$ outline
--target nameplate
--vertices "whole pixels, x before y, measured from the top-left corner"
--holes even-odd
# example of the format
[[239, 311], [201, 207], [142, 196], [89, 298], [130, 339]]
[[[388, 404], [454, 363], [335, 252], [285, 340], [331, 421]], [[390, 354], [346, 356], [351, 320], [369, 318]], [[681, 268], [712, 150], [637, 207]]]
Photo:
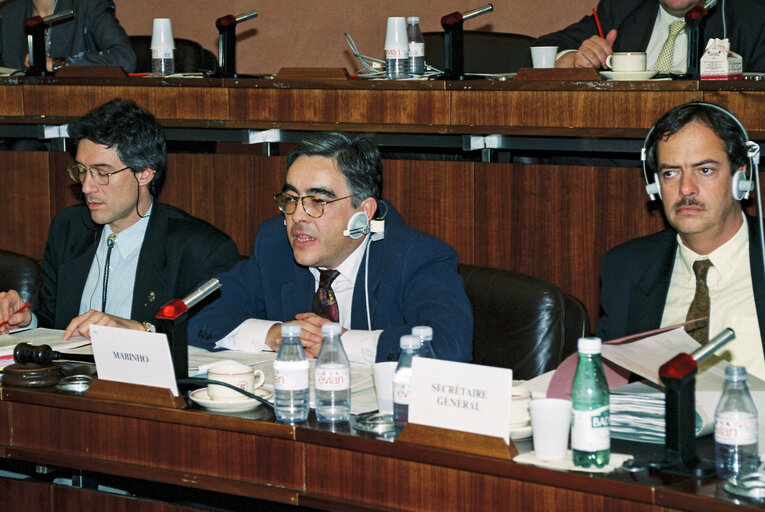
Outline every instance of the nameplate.
[[166, 334], [95, 325], [91, 325], [90, 330], [93, 353], [99, 379], [170, 389], [174, 396], [179, 396], [169, 346]]
[[512, 385], [512, 370], [500, 368], [415, 357], [412, 364], [412, 373], [409, 402], [409, 423], [450, 429], [501, 438], [509, 445], [510, 427], [510, 408]]

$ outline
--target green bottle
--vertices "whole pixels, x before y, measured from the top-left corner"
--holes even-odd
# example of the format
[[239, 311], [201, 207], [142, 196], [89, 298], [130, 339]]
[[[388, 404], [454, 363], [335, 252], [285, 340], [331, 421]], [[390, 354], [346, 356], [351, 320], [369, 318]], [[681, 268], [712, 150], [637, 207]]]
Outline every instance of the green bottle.
[[601, 340], [597, 338], [589, 338], [585, 337], [578, 340], [578, 363], [571, 392], [573, 415], [571, 441], [574, 465], [586, 468], [592, 466], [602, 467], [608, 464], [610, 459], [610, 428], [609, 391], [601, 360]]

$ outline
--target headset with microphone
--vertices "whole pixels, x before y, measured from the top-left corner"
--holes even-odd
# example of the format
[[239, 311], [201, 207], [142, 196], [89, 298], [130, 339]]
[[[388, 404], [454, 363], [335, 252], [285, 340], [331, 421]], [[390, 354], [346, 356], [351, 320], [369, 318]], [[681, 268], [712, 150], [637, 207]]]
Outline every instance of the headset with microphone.
[[[714, 109], [725, 114], [739, 127], [744, 138], [749, 162], [748, 169], [748, 177], [746, 171], [738, 170], [734, 172], [731, 185], [732, 196], [738, 201], [749, 198], [749, 192], [754, 189], [754, 182], [752, 178], [758, 179], [758, 175], [760, 151], [759, 145], [750, 140], [747, 132], [741, 122], [729, 111], [715, 104], [698, 102], [693, 104]], [[661, 199], [661, 189], [657, 171], [653, 175], [653, 182], [649, 181], [646, 161], [649, 155], [648, 143], [657, 125], [653, 125], [644, 140], [641, 152], [641, 159], [646, 185], [645, 189], [651, 200], [655, 200], [657, 195]], [[658, 142], [657, 140], [650, 152], [655, 153]]]

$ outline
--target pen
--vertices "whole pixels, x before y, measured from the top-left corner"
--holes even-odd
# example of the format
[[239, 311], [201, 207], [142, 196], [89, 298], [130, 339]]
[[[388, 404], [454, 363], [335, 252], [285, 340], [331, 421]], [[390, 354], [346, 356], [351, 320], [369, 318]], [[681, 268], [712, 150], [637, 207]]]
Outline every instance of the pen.
[[599, 19], [596, 8], [595, 7], [592, 9], [593, 13], [594, 19], [596, 23], [600, 38], [605, 38], [603, 32]]
[[[19, 313], [23, 312], [26, 308], [30, 306], [30, 302], [27, 302], [20, 308], [11, 315], [12, 316]], [[8, 323], [8, 319], [7, 321], [0, 322], [0, 328], [4, 326]]]

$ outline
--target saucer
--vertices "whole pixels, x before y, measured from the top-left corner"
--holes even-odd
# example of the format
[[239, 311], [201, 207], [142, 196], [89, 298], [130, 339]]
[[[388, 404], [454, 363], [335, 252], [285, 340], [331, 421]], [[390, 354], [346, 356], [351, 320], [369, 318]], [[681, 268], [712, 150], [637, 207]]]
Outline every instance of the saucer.
[[[261, 402], [251, 398], [232, 400], [212, 400], [209, 396], [206, 388], [201, 388], [190, 393], [189, 397], [197, 404], [206, 409], [214, 412], [233, 413], [239, 413], [249, 411], [261, 405]], [[271, 398], [273, 394], [270, 390], [262, 388], [255, 389], [255, 394], [267, 400]]]
[[655, 70], [648, 70], [644, 71], [626, 72], [604, 71], [599, 72], [601, 76], [609, 80], [620, 81], [632, 81], [647, 80], [656, 75], [659, 72]]
[[510, 430], [510, 435], [511, 439], [516, 440], [525, 439], [531, 437], [532, 433], [532, 427], [529, 423], [529, 425], [519, 428]]

